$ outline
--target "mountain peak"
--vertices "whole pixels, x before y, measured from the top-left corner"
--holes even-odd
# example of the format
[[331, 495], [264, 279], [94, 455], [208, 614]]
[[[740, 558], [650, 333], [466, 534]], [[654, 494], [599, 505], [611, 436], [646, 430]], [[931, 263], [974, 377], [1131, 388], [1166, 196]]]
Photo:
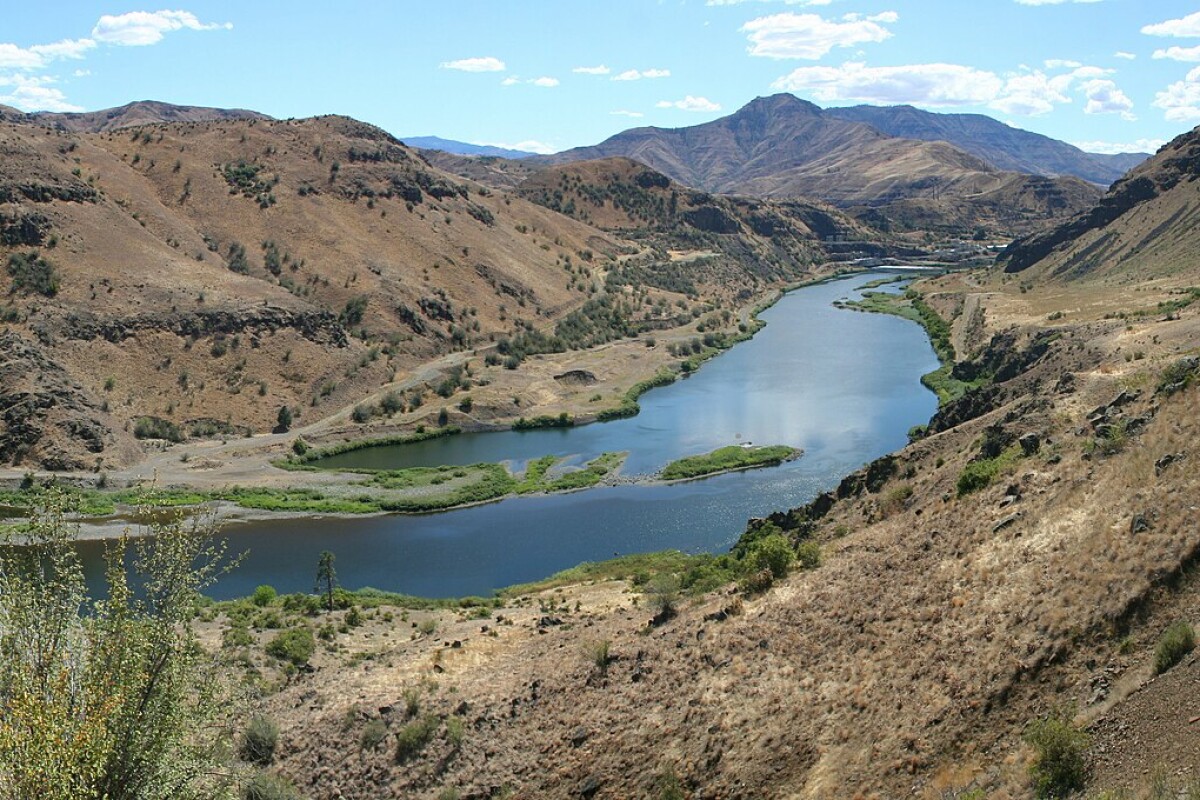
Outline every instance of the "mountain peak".
[[750, 113], [768, 114], [789, 113], [802, 113], [817, 116], [823, 113], [821, 107], [788, 93], [778, 93], [773, 95], [758, 97], [748, 103], [736, 112], [734, 116], [743, 115]]

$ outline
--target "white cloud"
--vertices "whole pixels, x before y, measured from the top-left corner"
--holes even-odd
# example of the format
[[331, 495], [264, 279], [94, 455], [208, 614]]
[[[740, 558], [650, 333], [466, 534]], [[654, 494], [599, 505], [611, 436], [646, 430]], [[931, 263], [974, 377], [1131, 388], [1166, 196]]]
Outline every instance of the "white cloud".
[[881, 25], [898, 21], [898, 14], [889, 12], [866, 18], [850, 14], [841, 21], [827, 20], [817, 14], [798, 14], [788, 12], [758, 18], [747, 22], [740, 30], [746, 33], [751, 44], [748, 51], [751, 55], [779, 59], [800, 59], [818, 60], [835, 47], [850, 47], [868, 43], [879, 43], [891, 37], [892, 33]]
[[58, 89], [51, 86], [56, 80], [46, 76], [28, 76], [20, 74], [0, 75], [0, 100], [0, 104], [10, 105], [24, 111], [44, 110], [58, 112], [76, 112], [84, 109], [68, 102], [64, 94]]
[[496, 57], [475, 57], [442, 62], [439, 68], [471, 72], [498, 72], [506, 69], [505, 63]]
[[560, 82], [557, 78], [543, 76], [535, 79], [532, 79], [528, 82], [536, 86], [547, 88], [557, 87]]
[[77, 59], [82, 59], [86, 53], [98, 45], [95, 40], [85, 38], [74, 40], [65, 40], [45, 45], [35, 45], [28, 49], [47, 60], [64, 58]]
[[[808, 6], [823, 6], [831, 4], [832, 0], [781, 0], [785, 5]], [[706, 0], [706, 6], [728, 6], [739, 5], [751, 0]], [[772, 2], [775, 0], [757, 0], [760, 2]]]
[[1003, 88], [1003, 81], [993, 73], [961, 65], [939, 63], [889, 67], [868, 67], [865, 63], [849, 62], [839, 67], [816, 66], [799, 68], [774, 82], [772, 88], [789, 91], [806, 91], [819, 100], [827, 102], [848, 100], [881, 104], [914, 103], [937, 106], [984, 104], [995, 98]]
[[501, 86], [510, 86], [518, 84], [521, 82], [519, 78], [515, 76], [508, 76], [501, 81]]
[[1093, 79], [1084, 82], [1080, 88], [1087, 101], [1083, 112], [1087, 114], [1105, 114], [1114, 113], [1131, 122], [1137, 118], [1132, 114], [1133, 102], [1113, 81], [1102, 79]]
[[73, 72], [73, 76], [78, 78], [82, 77], [86, 77], [91, 75], [91, 71], [86, 69], [78, 69]]
[[1200, 119], [1200, 66], [1188, 72], [1184, 80], [1171, 84], [1165, 89], [1157, 93], [1152, 105], [1164, 110], [1165, 119], [1174, 122], [1188, 122]]
[[1154, 153], [1165, 144], [1167, 140], [1157, 139], [1147, 139], [1143, 138], [1133, 142], [1123, 143], [1117, 143], [1101, 141], [1092, 141], [1072, 142], [1075, 146], [1087, 152], [1110, 155], [1124, 153]]
[[1181, 18], [1168, 20], [1163, 22], [1145, 26], [1140, 30], [1143, 34], [1156, 36], [1175, 37], [1200, 37], [1200, 12], [1196, 12]]
[[632, 118], [641, 118], [645, 115], [639, 112], [621, 109], [610, 112], [611, 115], [622, 116]]
[[670, 70], [664, 69], [650, 69], [642, 71], [634, 69], [630, 69], [613, 76], [611, 80], [618, 81], [631, 81], [645, 79], [665, 78], [670, 76]]
[[1076, 69], [1082, 67], [1082, 63], [1073, 60], [1057, 59], [1048, 59], [1044, 61], [1044, 66], [1048, 69], [1060, 69], [1064, 68], [1069, 69]]
[[176, 10], [164, 10], [153, 12], [137, 11], [119, 15], [102, 15], [92, 30], [92, 38], [102, 43], [126, 46], [143, 46], [159, 43], [166, 33], [186, 28], [198, 31], [233, 28], [231, 23], [203, 23], [191, 12]]
[[486, 146], [497, 147], [512, 150], [517, 150], [541, 154], [550, 154], [557, 151], [555, 147], [549, 144], [534, 140], [525, 140], [514, 143], [488, 142], [482, 142], [476, 143], [482, 146]]
[[605, 75], [609, 74], [611, 70], [606, 65], [599, 65], [592, 67], [577, 67], [572, 69], [572, 73], [595, 75]]
[[1089, 102], [1090, 113], [1130, 113], [1133, 104], [1112, 81], [1103, 78], [1112, 71], [1090, 66], [1079, 66], [1066, 73], [1050, 75], [1039, 70], [1026, 70], [1004, 75], [960, 64], [938, 63], [872, 67], [860, 62], [848, 62], [838, 67], [815, 66], [799, 68], [775, 81], [771, 87], [787, 91], [802, 91], [823, 102], [852, 101], [886, 105], [911, 104], [936, 107], [977, 105], [989, 107], [1011, 115], [1034, 116], [1049, 112], [1058, 105], [1072, 103], [1072, 91], [1082, 92]]
[[1067, 2], [1076, 3], [1090, 3], [1099, 2], [1102, 0], [1015, 0], [1015, 2], [1021, 5], [1032, 6], [1059, 5]]
[[1200, 46], [1188, 48], [1177, 46], [1172, 46], [1167, 48], [1155, 50], [1152, 55], [1152, 59], [1168, 59], [1185, 62], [1193, 62], [1200, 61]]
[[1114, 55], [1115, 58], [1126, 60], [1136, 60], [1137, 56], [1135, 54], [1125, 51], [1117, 51]]
[[660, 101], [656, 103], [656, 107], [661, 108], [672, 108], [685, 111], [696, 112], [715, 112], [721, 109], [720, 105], [711, 101], [704, 97], [697, 97], [689, 95], [683, 99], [675, 101]]
[[0, 43], [0, 68], [37, 68], [43, 66], [44, 62], [42, 57], [30, 50], [24, 49], [10, 43]]

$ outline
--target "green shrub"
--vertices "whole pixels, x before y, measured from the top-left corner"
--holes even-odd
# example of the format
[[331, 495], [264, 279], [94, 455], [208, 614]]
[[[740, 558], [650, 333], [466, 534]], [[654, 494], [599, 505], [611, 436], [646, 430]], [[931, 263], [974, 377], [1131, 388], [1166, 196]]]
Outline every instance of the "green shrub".
[[277, 592], [271, 585], [259, 585], [255, 590], [252, 596], [252, 601], [256, 606], [263, 607], [271, 604], [277, 598]]
[[302, 796], [290, 782], [284, 778], [264, 772], [260, 772], [253, 777], [243, 790], [242, 796], [243, 800], [302, 800]]
[[587, 643], [585, 647], [585, 654], [596, 670], [602, 676], [606, 675], [608, 668], [612, 661], [612, 657], [610, 653], [611, 642], [606, 639], [604, 640], [598, 640]]
[[387, 728], [385, 723], [380, 719], [371, 719], [364, 727], [360, 737], [360, 746], [365, 750], [373, 750], [379, 747], [387, 737]]
[[1036, 751], [1035, 761], [1030, 768], [1036, 795], [1040, 798], [1064, 798], [1083, 788], [1086, 776], [1085, 752], [1090, 741], [1087, 734], [1075, 728], [1065, 714], [1053, 714], [1030, 724], [1025, 734], [1025, 739]]
[[305, 627], [298, 627], [283, 631], [275, 636], [266, 646], [266, 654], [298, 666], [305, 664], [311, 657], [315, 649], [315, 639], [312, 631]]
[[397, 743], [397, 760], [401, 762], [407, 761], [418, 755], [428, 744], [436, 734], [439, 723], [438, 718], [432, 714], [426, 716], [403, 727], [396, 735]]
[[24, 253], [14, 253], [9, 256], [7, 270], [12, 279], [12, 292], [33, 293], [51, 297], [57, 293], [59, 286], [59, 280], [56, 270], [50, 263], [35, 252]]
[[786, 536], [776, 533], [768, 536], [756, 542], [748, 553], [745, 562], [749, 571], [756, 572], [765, 569], [770, 570], [774, 579], [780, 579], [786, 577], [790, 567], [795, 558], [795, 552]]
[[446, 739], [455, 750], [460, 748], [465, 737], [465, 724], [462, 718], [457, 716], [450, 716], [446, 722]]
[[141, 439], [164, 439], [178, 444], [184, 440], [184, 436], [179, 426], [172, 422], [161, 418], [148, 416], [138, 418], [134, 427], [134, 437]]
[[1154, 666], [1156, 674], [1162, 674], [1180, 662], [1183, 658], [1194, 650], [1196, 642], [1194, 629], [1185, 621], [1178, 621], [1167, 628], [1160, 639], [1156, 650]]
[[820, 545], [816, 541], [808, 540], [799, 544], [796, 551], [796, 560], [802, 569], [813, 569], [820, 566], [822, 558]]
[[269, 718], [259, 715], [252, 718], [244, 731], [240, 749], [240, 755], [244, 761], [262, 766], [270, 764], [273, 760], [279, 734], [278, 726]]

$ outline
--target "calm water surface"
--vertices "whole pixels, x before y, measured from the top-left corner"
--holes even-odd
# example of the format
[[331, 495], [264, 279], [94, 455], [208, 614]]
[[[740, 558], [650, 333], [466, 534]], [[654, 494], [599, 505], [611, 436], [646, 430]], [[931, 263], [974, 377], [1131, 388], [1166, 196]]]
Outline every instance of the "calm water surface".
[[[249, 551], [246, 560], [210, 592], [218, 598], [247, 595], [259, 584], [271, 584], [281, 592], [311, 591], [319, 552], [333, 550], [340, 583], [434, 597], [486, 594], [505, 585], [537, 579], [584, 561], [673, 548], [689, 552], [728, 550], [750, 518], [803, 504], [865, 463], [906, 444], [909, 427], [926, 422], [936, 409], [936, 397], [919, 383], [919, 376], [939, 366], [930, 344], [918, 325], [900, 318], [835, 309], [834, 300], [858, 297], [857, 287], [880, 276], [876, 272], [796, 290], [760, 316], [769, 324], [752, 339], [708, 362], [694, 376], [643, 395], [638, 417], [579, 428], [461, 435], [410, 445], [359, 451], [338, 458], [342, 466], [396, 467], [529, 459], [548, 454], [586, 459], [607, 451], [629, 450], [625, 473], [649, 473], [682, 456], [706, 452], [731, 443], [783, 444], [804, 448], [803, 458], [780, 466], [667, 486], [604, 487], [565, 495], [513, 498], [489, 505], [424, 516], [388, 516], [359, 519], [312, 518], [229, 524], [225, 530], [234, 551]], [[99, 575], [101, 546], [93, 543], [85, 548], [90, 574]]]

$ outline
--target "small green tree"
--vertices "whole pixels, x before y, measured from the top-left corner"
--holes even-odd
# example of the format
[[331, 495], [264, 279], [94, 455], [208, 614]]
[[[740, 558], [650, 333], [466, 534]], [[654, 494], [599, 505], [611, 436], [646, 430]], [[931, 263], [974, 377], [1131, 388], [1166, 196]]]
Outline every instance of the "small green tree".
[[293, 413], [289, 407], [285, 405], [280, 407], [277, 413], [277, 424], [275, 430], [276, 433], [283, 433], [289, 431], [293, 421]]
[[319, 557], [314, 589], [325, 596], [327, 611], [333, 611], [335, 607], [334, 600], [334, 591], [337, 587], [337, 580], [335, 566], [335, 555], [330, 551], [323, 551]]

